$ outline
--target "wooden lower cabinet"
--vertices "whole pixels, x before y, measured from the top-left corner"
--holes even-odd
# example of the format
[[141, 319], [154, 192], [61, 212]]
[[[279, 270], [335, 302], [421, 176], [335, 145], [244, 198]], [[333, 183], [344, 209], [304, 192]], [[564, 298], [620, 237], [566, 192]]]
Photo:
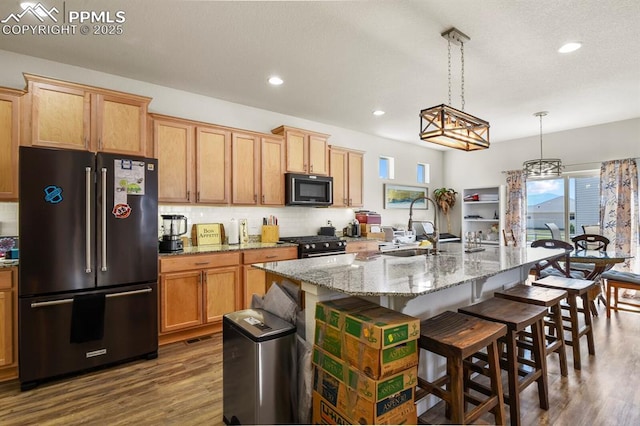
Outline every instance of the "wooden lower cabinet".
[[167, 256], [160, 258], [159, 331], [159, 343], [164, 344], [221, 331], [223, 314], [242, 309], [242, 298], [240, 274], [240, 252], [227, 252], [216, 254]]
[[380, 242], [377, 240], [370, 240], [366, 241], [351, 241], [347, 242], [346, 249], [346, 253], [352, 253], [374, 251], [378, 251]]
[[252, 267], [251, 264], [265, 262], [293, 259], [297, 258], [297, 247], [293, 246], [205, 254], [161, 256], [159, 262], [159, 344], [165, 344], [222, 331], [222, 319], [225, 314], [250, 307], [252, 294], [263, 295], [267, 289], [267, 275], [264, 271]]
[[17, 315], [17, 279], [18, 271], [16, 267], [0, 269], [0, 381], [14, 379], [18, 377]]

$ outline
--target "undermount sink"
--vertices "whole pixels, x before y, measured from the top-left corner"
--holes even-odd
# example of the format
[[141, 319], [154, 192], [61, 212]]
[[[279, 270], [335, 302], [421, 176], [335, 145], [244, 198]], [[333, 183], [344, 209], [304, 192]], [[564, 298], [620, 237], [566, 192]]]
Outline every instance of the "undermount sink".
[[408, 257], [428, 254], [433, 250], [428, 248], [413, 248], [411, 249], [405, 249], [383, 252], [384, 255], [400, 257]]

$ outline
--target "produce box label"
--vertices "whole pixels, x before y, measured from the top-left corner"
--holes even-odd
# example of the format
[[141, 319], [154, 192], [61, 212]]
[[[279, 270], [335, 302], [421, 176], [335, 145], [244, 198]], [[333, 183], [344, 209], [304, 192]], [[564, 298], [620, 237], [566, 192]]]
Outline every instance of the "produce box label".
[[380, 348], [396, 345], [405, 341], [418, 339], [420, 333], [420, 326], [419, 319], [382, 307], [377, 307], [372, 309], [349, 313], [344, 320], [344, 330], [347, 334], [359, 339], [366, 344], [373, 347]]

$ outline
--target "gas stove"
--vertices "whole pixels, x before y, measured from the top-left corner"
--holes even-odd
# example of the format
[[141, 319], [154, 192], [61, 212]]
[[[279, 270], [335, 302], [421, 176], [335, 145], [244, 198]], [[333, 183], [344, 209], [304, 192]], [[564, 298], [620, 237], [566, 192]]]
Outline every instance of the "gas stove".
[[346, 241], [338, 237], [322, 235], [313, 235], [309, 236], [289, 237], [282, 237], [281, 241], [298, 244], [298, 258], [307, 258], [331, 255], [340, 254], [344, 254], [346, 251]]

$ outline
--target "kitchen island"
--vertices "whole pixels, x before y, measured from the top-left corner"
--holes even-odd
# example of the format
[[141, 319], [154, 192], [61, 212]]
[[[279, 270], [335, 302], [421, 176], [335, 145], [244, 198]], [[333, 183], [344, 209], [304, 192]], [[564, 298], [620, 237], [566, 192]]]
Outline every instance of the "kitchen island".
[[357, 253], [256, 264], [252, 266], [290, 279], [300, 281], [305, 295], [305, 317], [306, 339], [312, 343], [314, 322], [315, 304], [320, 301], [349, 296], [359, 296], [395, 310], [423, 319], [430, 317], [446, 310], [452, 310], [492, 295], [492, 291], [525, 281], [532, 265], [542, 260], [562, 256], [566, 253], [561, 249], [501, 247], [487, 247], [482, 252], [466, 253], [462, 244], [442, 244], [442, 252], [437, 255], [413, 255], [405, 250], [394, 252]]

